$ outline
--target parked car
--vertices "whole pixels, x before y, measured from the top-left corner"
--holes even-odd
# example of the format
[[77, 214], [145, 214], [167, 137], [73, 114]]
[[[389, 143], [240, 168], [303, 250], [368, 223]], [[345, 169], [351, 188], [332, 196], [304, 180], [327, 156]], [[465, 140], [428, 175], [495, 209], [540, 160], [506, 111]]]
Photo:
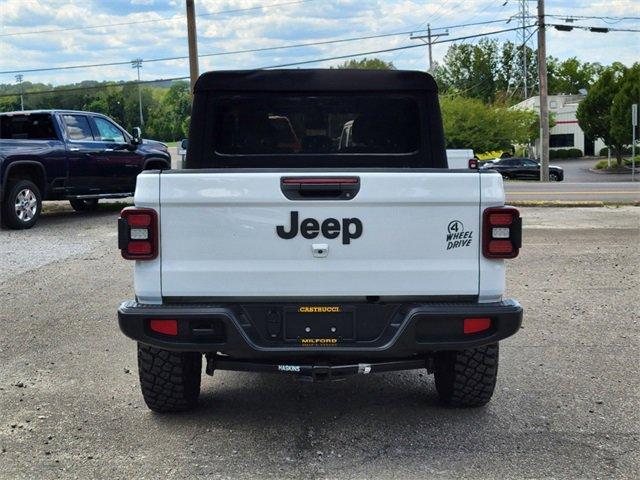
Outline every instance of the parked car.
[[[499, 341], [517, 333], [524, 313], [517, 301], [504, 297], [506, 259], [517, 257], [521, 244], [521, 220], [517, 209], [504, 206], [503, 180], [496, 172], [448, 168], [436, 83], [427, 73], [406, 71], [320, 69], [308, 70], [217, 71], [201, 75], [195, 87], [185, 172], [144, 172], [139, 176], [134, 206], [124, 209], [118, 222], [118, 244], [124, 258], [135, 261], [135, 296], [118, 308], [120, 330], [137, 342], [140, 385], [147, 407], [162, 413], [193, 408], [199, 396], [203, 361], [210, 376], [217, 370], [248, 371], [300, 376], [308, 380], [340, 380], [347, 376], [416, 369], [435, 374], [435, 386], [443, 402], [453, 407], [475, 407], [486, 404], [492, 396], [498, 372]], [[280, 142], [269, 127], [269, 118], [287, 116], [302, 148], [290, 141]]]
[[36, 223], [44, 200], [69, 200], [75, 210], [90, 210], [96, 208], [100, 198], [120, 198], [133, 195], [137, 175], [144, 169], [170, 169], [171, 157], [165, 144], [155, 141], [141, 139], [140, 129], [136, 127], [132, 135], [108, 117], [92, 112], [60, 110], [39, 110], [4, 113], [0, 114], [0, 195], [2, 223], [10, 228], [19, 229], [30, 228]]
[[[518, 157], [514, 158], [506, 158], [498, 159], [488, 162], [483, 163], [480, 168], [483, 170], [491, 169], [498, 172], [506, 179], [539, 180], [540, 176], [540, 164], [531, 159]], [[557, 166], [549, 166], [549, 177], [550, 181], [562, 181], [564, 178], [564, 172], [562, 168]]]

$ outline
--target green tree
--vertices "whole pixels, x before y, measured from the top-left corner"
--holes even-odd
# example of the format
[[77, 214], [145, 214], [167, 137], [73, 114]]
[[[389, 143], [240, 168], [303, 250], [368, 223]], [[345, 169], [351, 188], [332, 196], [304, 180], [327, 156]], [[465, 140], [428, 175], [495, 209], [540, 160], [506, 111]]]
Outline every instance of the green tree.
[[515, 110], [500, 106], [491, 106], [484, 104], [481, 100], [456, 96], [443, 96], [440, 101], [441, 105], [447, 148], [471, 148], [478, 152], [510, 149], [515, 144], [527, 143], [537, 137], [537, 113], [527, 110]]
[[191, 108], [191, 98], [189, 82], [176, 82], [169, 88], [155, 104], [150, 113], [150, 117], [147, 127], [148, 134], [156, 138], [160, 138], [173, 141], [181, 139], [187, 136], [189, 130], [185, 130], [185, 119], [190, 116]]
[[479, 98], [486, 102], [492, 101], [495, 97], [498, 65], [498, 43], [494, 40], [483, 39], [477, 45], [467, 44], [453, 44], [447, 51], [442, 65], [438, 65], [434, 70], [434, 75], [443, 92], [459, 94], [475, 98]]
[[561, 62], [553, 57], [548, 58], [548, 64], [549, 94], [575, 94], [579, 93], [581, 89], [589, 89], [604, 68], [598, 63], [580, 62], [576, 57], [572, 57]]
[[392, 62], [386, 62], [383, 60], [376, 58], [370, 58], [366, 58], [366, 57], [360, 60], [351, 59], [340, 64], [334, 67], [340, 69], [363, 69], [386, 70], [395, 70], [396, 68]]
[[[632, 131], [631, 112], [632, 104], [640, 104], [640, 63], [636, 63], [625, 72], [620, 80], [618, 92], [614, 95], [611, 108], [611, 119], [610, 134], [613, 142], [618, 145], [627, 145], [631, 144], [633, 140]], [[620, 165], [621, 160], [617, 161]]]
[[586, 97], [578, 106], [576, 114], [579, 124], [587, 137], [596, 138], [602, 138], [605, 144], [615, 152], [619, 167], [622, 164], [622, 156], [624, 144], [619, 138], [613, 137], [611, 133], [612, 119], [612, 106], [614, 98], [620, 89], [621, 79], [625, 73], [626, 69], [623, 65], [616, 63], [610, 67], [603, 70], [598, 79], [591, 87]]

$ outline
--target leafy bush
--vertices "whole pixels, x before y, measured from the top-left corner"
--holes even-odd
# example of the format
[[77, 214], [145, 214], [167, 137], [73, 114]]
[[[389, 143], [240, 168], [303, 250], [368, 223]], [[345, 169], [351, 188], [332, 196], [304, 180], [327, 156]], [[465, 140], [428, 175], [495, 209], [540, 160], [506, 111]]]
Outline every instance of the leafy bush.
[[568, 158], [568, 150], [562, 149], [558, 149], [557, 152], [557, 158], [560, 159], [564, 159]]
[[[595, 165], [594, 168], [599, 170], [608, 168], [608, 159], [598, 161]], [[632, 158], [626, 158], [623, 160], [623, 164], [629, 167], [632, 166]], [[618, 165], [614, 158], [612, 158], [611, 166], [615, 169], [619, 166]], [[640, 156], [637, 155], [635, 163], [637, 168], [640, 164]]]
[[[632, 154], [632, 150], [631, 146], [627, 146], [629, 147], [623, 147], [622, 150], [622, 154], [625, 155], [630, 155]], [[608, 151], [607, 147], [602, 147], [599, 152], [599, 156], [608, 156]], [[615, 148], [611, 148], [611, 153], [612, 157], [616, 157], [616, 152]], [[638, 151], [638, 148], [636, 148], [636, 151]]]
[[583, 152], [580, 149], [576, 148], [570, 148], [568, 151], [569, 158], [578, 158], [583, 156]]
[[550, 149], [549, 152], [549, 157], [550, 159], [554, 159], [558, 158], [558, 155], [557, 150], [553, 149]]

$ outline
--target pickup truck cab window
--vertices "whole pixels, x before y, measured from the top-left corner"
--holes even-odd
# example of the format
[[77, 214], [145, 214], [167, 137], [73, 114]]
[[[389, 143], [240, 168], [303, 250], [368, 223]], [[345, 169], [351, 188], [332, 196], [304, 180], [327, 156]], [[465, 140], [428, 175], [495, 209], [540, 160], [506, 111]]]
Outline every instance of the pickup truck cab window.
[[63, 115], [64, 122], [66, 126], [68, 136], [70, 140], [79, 141], [94, 141], [94, 138], [88, 119], [85, 115]]
[[215, 148], [218, 154], [286, 155], [291, 154], [404, 154], [416, 152], [419, 148], [420, 117], [416, 100], [406, 96], [388, 97], [359, 95], [351, 96], [334, 94], [330, 95], [270, 95], [266, 96], [250, 95], [233, 95], [217, 97], [214, 102]]
[[122, 131], [111, 122], [103, 118], [99, 117], [93, 117], [99, 136], [98, 140], [107, 142], [122, 143], [126, 143], [125, 137]]
[[58, 140], [50, 114], [31, 114], [29, 115], [18, 115], [2, 116], [0, 119], [0, 139], [14, 139], [37, 140]]

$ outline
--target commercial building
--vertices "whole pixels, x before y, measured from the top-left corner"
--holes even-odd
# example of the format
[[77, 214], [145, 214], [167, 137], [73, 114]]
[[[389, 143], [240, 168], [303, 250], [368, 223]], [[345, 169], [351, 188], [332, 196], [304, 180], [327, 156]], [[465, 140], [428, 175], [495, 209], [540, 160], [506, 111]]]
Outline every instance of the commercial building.
[[[601, 148], [606, 146], [602, 140], [590, 138], [586, 136], [580, 126], [576, 117], [576, 113], [578, 105], [585, 97], [584, 95], [551, 95], [547, 98], [549, 103], [548, 107], [554, 121], [554, 126], [550, 130], [550, 149], [563, 149], [576, 148], [581, 150], [585, 156], [598, 155]], [[525, 109], [539, 111], [540, 100], [538, 95], [527, 99], [512, 107], [516, 109]], [[536, 158], [539, 158], [539, 138], [533, 145]]]

